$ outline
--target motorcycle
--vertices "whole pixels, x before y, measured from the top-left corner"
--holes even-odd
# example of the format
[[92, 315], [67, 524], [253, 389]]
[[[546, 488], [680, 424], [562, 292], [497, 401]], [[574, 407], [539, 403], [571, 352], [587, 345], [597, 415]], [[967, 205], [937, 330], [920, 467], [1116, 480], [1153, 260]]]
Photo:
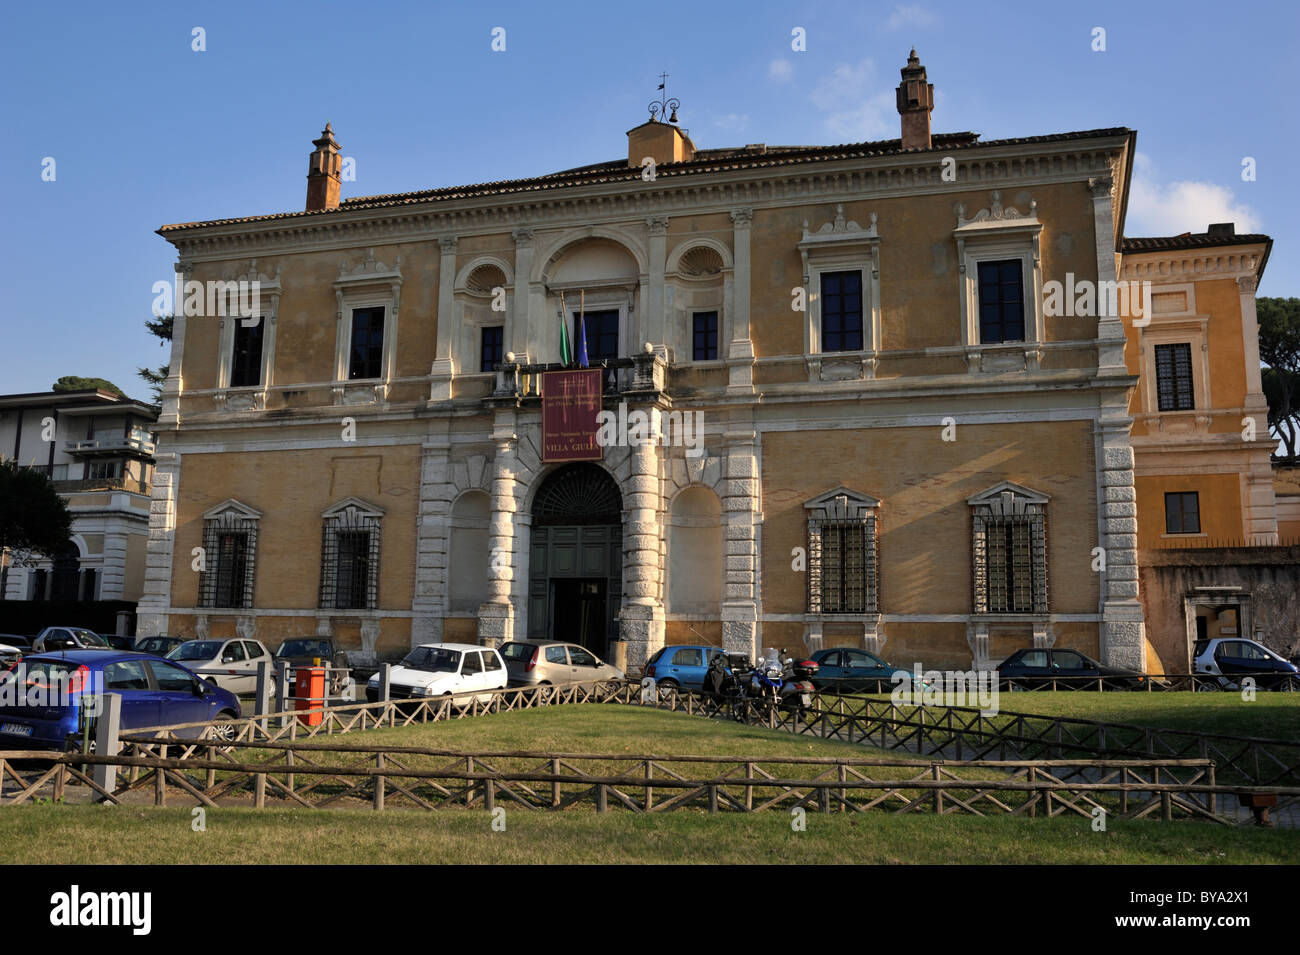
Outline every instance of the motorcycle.
[[810, 659], [798, 659], [787, 656], [783, 659], [783, 682], [779, 691], [781, 704], [785, 708], [801, 716], [811, 707], [813, 694], [815, 689], [811, 679], [819, 671], [819, 663]]

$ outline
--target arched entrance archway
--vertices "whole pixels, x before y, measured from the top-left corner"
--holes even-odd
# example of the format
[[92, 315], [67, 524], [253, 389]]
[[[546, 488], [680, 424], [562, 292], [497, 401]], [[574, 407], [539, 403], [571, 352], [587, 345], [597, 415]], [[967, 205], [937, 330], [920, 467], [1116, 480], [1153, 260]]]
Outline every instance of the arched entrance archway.
[[568, 464], [545, 477], [533, 501], [528, 601], [528, 637], [535, 639], [553, 639], [579, 643], [604, 657], [608, 641], [616, 636], [615, 616], [622, 598], [622, 498], [616, 483], [606, 471], [592, 464]]
[[51, 601], [77, 601], [80, 596], [80, 552], [75, 543], [68, 541], [53, 557], [52, 564]]

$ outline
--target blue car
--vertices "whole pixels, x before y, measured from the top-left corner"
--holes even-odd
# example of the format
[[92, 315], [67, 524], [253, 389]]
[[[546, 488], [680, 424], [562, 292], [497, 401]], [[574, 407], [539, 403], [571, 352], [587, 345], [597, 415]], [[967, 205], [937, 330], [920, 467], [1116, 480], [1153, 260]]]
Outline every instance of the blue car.
[[120, 729], [125, 732], [149, 727], [237, 719], [241, 711], [237, 696], [206, 681], [179, 664], [143, 653], [96, 650], [76, 650], [27, 656], [0, 676], [0, 749], [79, 749], [87, 723], [100, 711], [100, 694], [115, 693], [122, 697]]
[[661, 648], [648, 660], [642, 675], [654, 679], [661, 689], [682, 689], [701, 691], [711, 658], [718, 656], [727, 657], [726, 651], [716, 646], [680, 645]]

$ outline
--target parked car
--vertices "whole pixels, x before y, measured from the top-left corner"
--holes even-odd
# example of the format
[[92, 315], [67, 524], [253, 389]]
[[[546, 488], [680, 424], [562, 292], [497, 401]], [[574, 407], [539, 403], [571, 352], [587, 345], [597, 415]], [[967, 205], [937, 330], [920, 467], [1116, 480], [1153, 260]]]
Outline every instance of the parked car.
[[105, 642], [109, 646], [114, 649], [126, 651], [131, 651], [134, 647], [134, 641], [131, 637], [114, 634], [108, 634], [100, 633], [99, 635]]
[[624, 672], [602, 661], [580, 644], [542, 640], [523, 640], [506, 643], [499, 649], [508, 670], [508, 683], [512, 686], [543, 685], [602, 680], [623, 680]]
[[63, 650], [85, 649], [104, 650], [112, 649], [100, 635], [84, 628], [61, 626], [45, 627], [32, 641], [32, 650], [36, 653], [42, 653]]
[[137, 638], [134, 648], [135, 651], [165, 658], [171, 651], [186, 641], [182, 638], [161, 636], [143, 637]]
[[295, 667], [317, 664], [330, 666], [328, 691], [332, 695], [338, 695], [346, 686], [349, 674], [349, 661], [346, 653], [336, 647], [331, 639], [317, 637], [295, 638], [284, 641], [276, 651], [274, 660], [277, 665], [282, 661], [290, 664], [289, 682], [292, 687], [296, 681]]
[[1256, 641], [1243, 638], [1220, 638], [1197, 640], [1193, 649], [1193, 674], [1211, 677], [1197, 682], [1197, 690], [1237, 689], [1246, 676], [1252, 677], [1259, 688], [1268, 689], [1300, 690], [1300, 667]]
[[654, 679], [658, 687], [665, 689], [683, 689], [698, 691], [702, 690], [709, 663], [715, 656], [727, 657], [726, 651], [716, 646], [686, 645], [661, 647], [647, 662], [642, 676]]
[[0, 667], [7, 667], [17, 662], [27, 651], [22, 648], [5, 643], [0, 642]]
[[1147, 676], [1137, 671], [1103, 665], [1078, 651], [1069, 649], [1024, 648], [1014, 652], [995, 668], [1001, 681], [1008, 681], [1008, 689], [1035, 689], [1055, 685], [1060, 688], [1096, 689], [1099, 678], [1104, 689], [1145, 689]]
[[168, 653], [166, 658], [183, 664], [220, 687], [237, 694], [250, 694], [256, 691], [258, 667], [263, 662], [271, 663], [272, 656], [259, 641], [238, 638], [186, 641]]
[[[402, 699], [453, 696], [453, 704], [462, 705], [470, 703], [470, 695], [463, 691], [503, 689], [507, 683], [507, 668], [497, 650], [469, 644], [425, 644], [411, 650], [390, 673], [389, 691], [390, 699]], [[367, 683], [366, 694], [368, 702], [376, 702], [379, 698], [380, 674], [375, 674]], [[490, 700], [490, 694], [477, 694], [482, 703]]]
[[812, 681], [816, 689], [834, 692], [856, 692], [889, 693], [894, 687], [893, 675], [900, 671], [911, 677], [910, 672], [888, 663], [878, 656], [860, 648], [846, 647], [822, 649], [814, 653], [810, 659], [818, 663], [819, 668]]
[[[122, 698], [120, 729], [126, 731], [158, 726], [237, 719], [241, 709], [236, 696], [203, 680], [184, 666], [144, 654], [96, 650], [72, 650], [54, 655], [33, 654], [0, 676], [0, 749], [79, 749], [86, 723], [98, 713], [99, 700], [92, 705], [86, 693], [118, 693]], [[233, 735], [234, 725], [218, 726], [217, 735], [225, 739]], [[195, 726], [191, 735], [198, 736], [203, 729]]]
[[14, 634], [6, 634], [0, 633], [0, 643], [15, 648], [26, 651], [31, 651], [32, 647], [32, 639], [28, 637]]

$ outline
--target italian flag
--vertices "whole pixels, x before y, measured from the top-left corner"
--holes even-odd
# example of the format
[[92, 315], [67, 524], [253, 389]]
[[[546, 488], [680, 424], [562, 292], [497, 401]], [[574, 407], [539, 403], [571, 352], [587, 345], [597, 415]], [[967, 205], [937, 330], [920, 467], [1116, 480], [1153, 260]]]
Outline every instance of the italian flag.
[[566, 307], [563, 294], [561, 292], [560, 331], [560, 361], [564, 366], [568, 366], [571, 362], [571, 351], [567, 323]]

